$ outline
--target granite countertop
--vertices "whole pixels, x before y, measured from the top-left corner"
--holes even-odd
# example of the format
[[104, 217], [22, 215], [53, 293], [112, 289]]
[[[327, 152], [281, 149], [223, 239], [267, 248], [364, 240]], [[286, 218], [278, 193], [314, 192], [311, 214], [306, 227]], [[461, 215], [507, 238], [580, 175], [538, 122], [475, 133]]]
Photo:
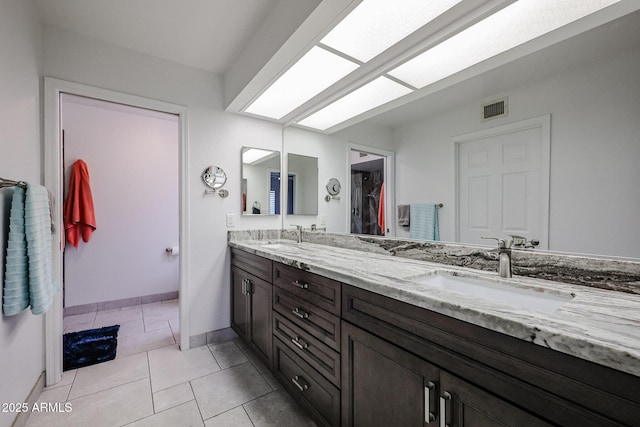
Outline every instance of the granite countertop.
[[[367, 290], [539, 345], [635, 375], [640, 377], [640, 295], [619, 292], [525, 277], [515, 276], [511, 279], [499, 279], [495, 273], [379, 254], [365, 254], [360, 251], [311, 243], [297, 243], [289, 240], [275, 241], [244, 240], [227, 242], [230, 246]], [[557, 296], [568, 301], [558, 309], [547, 314], [460, 293], [438, 289], [432, 286], [415, 282], [414, 278], [446, 272], [488, 280], [515, 288], [522, 288]]]

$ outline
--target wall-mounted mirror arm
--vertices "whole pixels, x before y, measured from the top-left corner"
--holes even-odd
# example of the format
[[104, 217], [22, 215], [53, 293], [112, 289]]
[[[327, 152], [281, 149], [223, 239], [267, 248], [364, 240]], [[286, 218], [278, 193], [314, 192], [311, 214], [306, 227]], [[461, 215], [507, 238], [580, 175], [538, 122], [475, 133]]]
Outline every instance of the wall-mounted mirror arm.
[[324, 199], [327, 203], [332, 200], [340, 200], [339, 194], [341, 190], [341, 186], [340, 181], [336, 178], [330, 178], [326, 185], [327, 195], [325, 195]]
[[204, 194], [218, 194], [222, 198], [226, 198], [229, 194], [228, 190], [224, 189], [223, 187], [227, 180], [227, 176], [223, 169], [217, 166], [213, 165], [206, 168], [203, 172], [201, 176], [204, 184], [211, 188], [205, 189]]
[[207, 194], [217, 194], [222, 198], [226, 198], [229, 194], [228, 190], [226, 189], [220, 189], [216, 190], [210, 189], [205, 189], [204, 193]]

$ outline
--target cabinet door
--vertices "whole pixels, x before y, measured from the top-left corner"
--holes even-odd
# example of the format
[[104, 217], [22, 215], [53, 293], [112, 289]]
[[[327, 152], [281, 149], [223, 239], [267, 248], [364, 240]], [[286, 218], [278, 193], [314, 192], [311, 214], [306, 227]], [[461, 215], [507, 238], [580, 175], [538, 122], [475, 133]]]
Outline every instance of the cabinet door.
[[522, 426], [533, 427], [552, 426], [537, 417], [494, 395], [488, 393], [445, 371], [441, 371], [440, 377], [441, 385], [439, 409], [442, 419], [441, 424], [450, 427], [482, 427], [505, 426], [521, 427]]
[[438, 368], [411, 354], [348, 323], [342, 322], [343, 345], [342, 350], [342, 426], [396, 426], [411, 427], [436, 426], [438, 420], [437, 393], [439, 378]]
[[245, 290], [246, 279], [248, 278], [248, 274], [234, 266], [231, 267], [231, 283], [232, 287], [231, 292], [231, 312], [232, 316], [231, 323], [234, 330], [243, 340], [247, 341], [249, 338], [249, 323], [248, 300]]
[[272, 340], [272, 285], [265, 281], [249, 275], [246, 287], [250, 300], [250, 342], [259, 355], [271, 370]]

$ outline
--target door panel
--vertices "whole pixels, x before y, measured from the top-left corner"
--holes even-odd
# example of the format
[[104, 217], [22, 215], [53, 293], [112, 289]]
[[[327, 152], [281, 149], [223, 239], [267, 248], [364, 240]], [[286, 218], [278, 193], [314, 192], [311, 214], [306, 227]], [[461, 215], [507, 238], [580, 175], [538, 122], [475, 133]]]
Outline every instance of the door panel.
[[458, 224], [458, 237], [460, 242], [486, 245], [481, 236], [503, 237], [512, 234], [542, 241], [540, 248], [547, 248], [548, 208], [549, 195], [548, 180], [548, 142], [544, 135], [545, 129], [543, 125], [533, 126], [529, 123], [527, 126], [516, 124], [498, 128], [491, 130], [458, 138], [458, 205], [459, 209]]

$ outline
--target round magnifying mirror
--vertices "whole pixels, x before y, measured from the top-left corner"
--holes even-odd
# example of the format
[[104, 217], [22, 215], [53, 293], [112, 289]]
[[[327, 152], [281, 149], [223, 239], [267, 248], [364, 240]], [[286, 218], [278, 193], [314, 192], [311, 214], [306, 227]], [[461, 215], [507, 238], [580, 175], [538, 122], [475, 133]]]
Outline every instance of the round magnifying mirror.
[[221, 188], [226, 182], [227, 178], [226, 174], [222, 168], [215, 166], [210, 166], [203, 171], [202, 175], [202, 179], [205, 184], [212, 189], [217, 190]]
[[330, 178], [326, 186], [327, 192], [332, 196], [336, 196], [340, 193], [341, 189], [341, 185], [338, 179], [334, 178]]

